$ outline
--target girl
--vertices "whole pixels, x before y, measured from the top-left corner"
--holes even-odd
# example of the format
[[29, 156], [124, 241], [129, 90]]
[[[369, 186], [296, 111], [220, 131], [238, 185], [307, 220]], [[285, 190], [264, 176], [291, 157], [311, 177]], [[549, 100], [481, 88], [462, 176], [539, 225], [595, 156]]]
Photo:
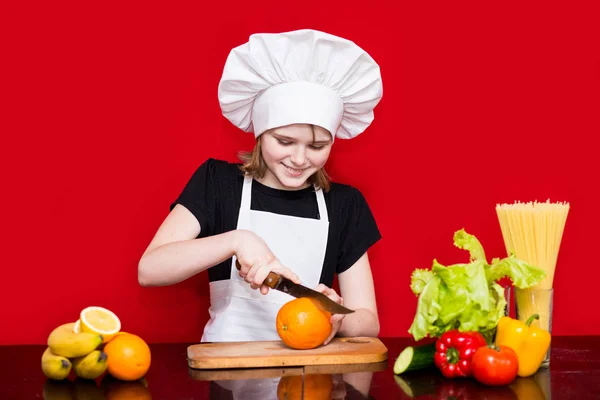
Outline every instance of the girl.
[[[201, 341], [279, 340], [274, 323], [280, 306], [293, 298], [287, 294], [273, 290], [262, 284], [270, 271], [274, 271], [296, 282], [315, 289], [356, 312], [332, 317], [333, 330], [325, 345], [336, 335], [351, 336], [378, 336], [379, 324], [373, 282], [367, 251], [381, 236], [365, 199], [358, 190], [350, 186], [331, 182], [324, 168], [336, 139], [350, 139], [363, 132], [373, 120], [373, 110], [383, 95], [379, 67], [367, 53], [351, 41], [315, 30], [301, 30], [276, 34], [255, 34], [244, 44], [233, 49], [228, 56], [219, 86], [219, 100], [224, 116], [241, 130], [255, 133], [256, 143], [253, 152], [242, 155], [240, 164], [210, 159], [198, 168], [171, 207], [171, 211], [158, 230], [139, 262], [138, 279], [142, 286], [172, 285], [207, 269], [210, 285], [210, 319], [205, 327]], [[339, 280], [340, 294], [331, 288], [336, 272]], [[241, 270], [236, 269], [236, 260], [241, 264]]]

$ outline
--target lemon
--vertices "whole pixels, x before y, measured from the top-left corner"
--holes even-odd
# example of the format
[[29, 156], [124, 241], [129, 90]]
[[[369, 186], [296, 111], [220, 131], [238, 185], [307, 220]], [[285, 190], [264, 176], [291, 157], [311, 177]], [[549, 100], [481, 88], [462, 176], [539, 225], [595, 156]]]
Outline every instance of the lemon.
[[75, 323], [74, 327], [73, 329], [74, 333], [80, 333], [81, 331], [81, 321], [79, 320], [78, 319]]
[[92, 306], [86, 308], [81, 311], [79, 320], [76, 323], [74, 329], [76, 331], [96, 333], [102, 335], [103, 339], [103, 343], [106, 343], [121, 331], [121, 324], [120, 320], [115, 313], [105, 308], [96, 306]]

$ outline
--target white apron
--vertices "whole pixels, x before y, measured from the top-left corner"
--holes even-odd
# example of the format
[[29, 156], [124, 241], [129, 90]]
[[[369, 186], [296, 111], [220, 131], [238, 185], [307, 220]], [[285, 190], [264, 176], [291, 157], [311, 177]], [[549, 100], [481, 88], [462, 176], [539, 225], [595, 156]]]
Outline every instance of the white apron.
[[[253, 178], [246, 176], [244, 180], [237, 229], [249, 230], [261, 237], [281, 263], [299, 276], [302, 284], [310, 288], [317, 286], [319, 282], [323, 265], [327, 243], [329, 223], [327, 210], [322, 189], [315, 190], [320, 219], [304, 218], [250, 210]], [[277, 312], [283, 304], [294, 298], [288, 294], [271, 289], [267, 295], [263, 295], [259, 289], [252, 289], [249, 284], [240, 277], [235, 266], [236, 256], [232, 258], [230, 279], [210, 282], [210, 318], [205, 327], [201, 342], [279, 340], [275, 325]]]
[[270, 378], [266, 378], [241, 380], [239, 379], [223, 380], [213, 381], [218, 385], [223, 388], [230, 391], [232, 396], [233, 400], [277, 400], [278, 396], [277, 391], [279, 382], [282, 377], [274, 377]]

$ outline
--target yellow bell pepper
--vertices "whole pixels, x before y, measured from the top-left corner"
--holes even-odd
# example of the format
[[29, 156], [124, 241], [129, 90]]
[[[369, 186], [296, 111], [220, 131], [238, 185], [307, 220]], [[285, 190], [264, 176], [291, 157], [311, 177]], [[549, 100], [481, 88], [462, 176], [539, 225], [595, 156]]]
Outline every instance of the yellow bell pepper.
[[539, 319], [539, 315], [534, 313], [525, 323], [508, 317], [503, 317], [499, 320], [495, 341], [496, 346], [504, 345], [511, 348], [517, 353], [518, 359], [518, 376], [523, 377], [527, 377], [533, 375], [538, 370], [546, 355], [550, 345], [551, 339], [550, 333], [544, 329], [530, 326], [534, 319]]

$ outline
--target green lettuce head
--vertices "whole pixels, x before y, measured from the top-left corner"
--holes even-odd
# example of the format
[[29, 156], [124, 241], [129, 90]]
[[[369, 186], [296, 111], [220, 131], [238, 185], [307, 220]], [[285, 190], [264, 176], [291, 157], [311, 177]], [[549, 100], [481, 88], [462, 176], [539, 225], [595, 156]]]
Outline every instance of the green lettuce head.
[[450, 330], [487, 332], [495, 328], [499, 320], [504, 314], [506, 303], [503, 287], [496, 282], [505, 277], [510, 278], [515, 286], [522, 289], [536, 285], [546, 276], [545, 272], [518, 259], [512, 255], [503, 259], [493, 259], [491, 264], [487, 263], [483, 247], [477, 238], [462, 229], [454, 233], [454, 246], [469, 252], [469, 262], [445, 266], [433, 260], [431, 270], [415, 269], [411, 276], [411, 289], [418, 297], [417, 310], [412, 324], [408, 331], [417, 341], [427, 336], [438, 337]]

